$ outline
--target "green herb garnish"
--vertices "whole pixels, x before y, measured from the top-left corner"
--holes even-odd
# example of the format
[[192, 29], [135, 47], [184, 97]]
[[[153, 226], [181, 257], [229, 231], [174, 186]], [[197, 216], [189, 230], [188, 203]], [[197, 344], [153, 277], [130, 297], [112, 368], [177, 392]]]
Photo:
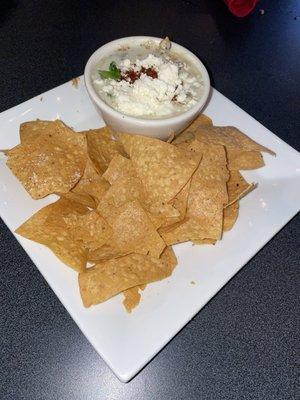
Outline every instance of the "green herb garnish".
[[115, 62], [113, 61], [112, 61], [109, 66], [109, 70], [98, 70], [98, 72], [101, 78], [104, 79], [113, 79], [117, 80], [121, 78], [121, 74], [120, 71], [117, 67]]

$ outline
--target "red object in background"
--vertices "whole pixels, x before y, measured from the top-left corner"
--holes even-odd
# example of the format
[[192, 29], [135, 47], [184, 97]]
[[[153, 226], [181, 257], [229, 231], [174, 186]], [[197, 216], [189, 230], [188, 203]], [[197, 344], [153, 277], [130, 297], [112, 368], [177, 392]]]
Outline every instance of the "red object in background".
[[255, 7], [258, 2], [258, 0], [224, 0], [232, 14], [233, 14], [238, 17], [244, 17], [250, 13]]

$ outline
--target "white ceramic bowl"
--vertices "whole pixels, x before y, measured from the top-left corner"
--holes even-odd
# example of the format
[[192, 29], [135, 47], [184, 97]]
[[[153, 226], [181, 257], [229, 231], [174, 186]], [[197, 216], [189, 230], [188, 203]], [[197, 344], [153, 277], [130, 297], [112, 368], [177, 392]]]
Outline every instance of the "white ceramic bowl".
[[209, 95], [210, 89], [210, 81], [208, 73], [205, 67], [202, 63], [193, 53], [172, 41], [172, 48], [176, 53], [181, 54], [197, 68], [201, 74], [203, 80], [204, 86], [203, 94], [197, 103], [190, 109], [176, 116], [158, 119], [145, 119], [126, 115], [114, 109], [102, 100], [95, 90], [92, 83], [92, 74], [99, 61], [104, 57], [116, 51], [122, 47], [130, 47], [137, 46], [150, 40], [158, 44], [163, 39], [146, 36], [135, 36], [133, 37], [127, 37], [115, 40], [106, 44], [95, 51], [89, 59], [86, 65], [84, 75], [86, 87], [89, 95], [96, 108], [102, 116], [106, 124], [117, 131], [150, 136], [166, 140], [172, 133], [176, 134], [180, 132], [191, 123], [194, 118], [198, 115], [205, 104]]

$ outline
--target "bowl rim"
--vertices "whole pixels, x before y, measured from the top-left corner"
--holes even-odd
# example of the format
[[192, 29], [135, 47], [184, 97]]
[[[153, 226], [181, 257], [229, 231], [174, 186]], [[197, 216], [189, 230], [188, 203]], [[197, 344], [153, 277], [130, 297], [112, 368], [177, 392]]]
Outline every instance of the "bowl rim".
[[141, 126], [146, 127], [165, 126], [178, 123], [187, 118], [191, 118], [203, 108], [208, 99], [211, 87], [209, 75], [207, 69], [198, 57], [188, 49], [172, 41], [172, 45], [174, 45], [175, 49], [187, 54], [193, 61], [195, 66], [201, 73], [204, 84], [204, 90], [202, 95], [195, 105], [189, 109], [181, 113], [174, 116], [168, 117], [151, 119], [141, 118], [121, 113], [109, 105], [103, 100], [99, 96], [93, 86], [91, 76], [91, 69], [94, 64], [96, 59], [100, 58], [100, 54], [105, 50], [109, 53], [109, 49], [115, 45], [123, 43], [127, 41], [133, 41], [152, 40], [157, 43], [163, 39], [161, 38], [150, 36], [130, 36], [128, 37], [123, 37], [109, 42], [103, 45], [93, 52], [86, 64], [84, 72], [84, 77], [85, 83], [88, 93], [96, 105], [101, 109], [115, 118]]

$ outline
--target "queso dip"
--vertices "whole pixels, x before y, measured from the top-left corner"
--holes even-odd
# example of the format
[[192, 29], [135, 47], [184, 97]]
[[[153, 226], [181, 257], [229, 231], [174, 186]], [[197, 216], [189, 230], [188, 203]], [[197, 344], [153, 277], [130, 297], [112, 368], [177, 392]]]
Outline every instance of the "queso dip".
[[117, 111], [127, 115], [143, 118], [161, 118], [174, 116], [186, 111], [195, 105], [202, 95], [203, 89], [203, 83], [201, 75], [192, 64], [181, 55], [171, 51], [171, 43], [164, 39], [159, 46], [153, 42], [148, 42], [143, 45], [129, 48], [121, 48], [100, 60], [92, 74], [93, 85], [100, 98]]

